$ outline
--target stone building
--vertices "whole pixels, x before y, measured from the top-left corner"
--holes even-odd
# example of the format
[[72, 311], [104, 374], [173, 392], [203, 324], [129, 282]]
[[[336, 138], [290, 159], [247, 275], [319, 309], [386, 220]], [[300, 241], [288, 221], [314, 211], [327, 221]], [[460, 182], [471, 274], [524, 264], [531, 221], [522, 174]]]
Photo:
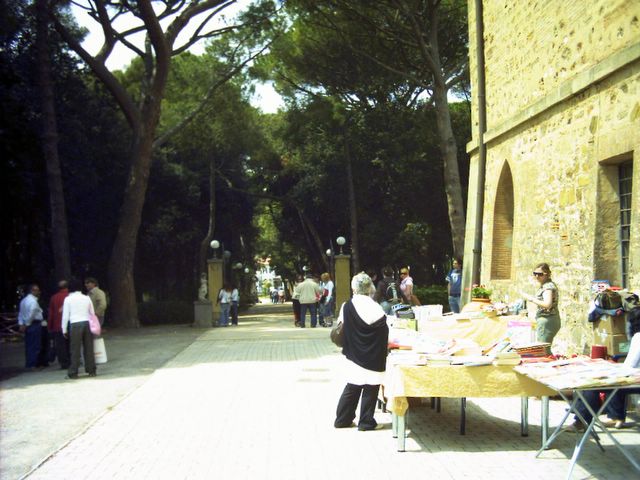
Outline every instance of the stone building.
[[[480, 2], [469, 1], [470, 68], [473, 93], [472, 114], [472, 140], [467, 147], [471, 160], [463, 277], [467, 295], [473, 281], [491, 286], [494, 300], [517, 297], [519, 290], [534, 294], [531, 271], [538, 262], [547, 261], [560, 291], [560, 310], [564, 321], [586, 319], [591, 281], [605, 278], [613, 284], [640, 290], [640, 0], [550, 0], [543, 2], [496, 0]], [[483, 33], [476, 39], [477, 4], [481, 2]], [[482, 104], [482, 70], [485, 78], [485, 115]], [[472, 258], [481, 245], [481, 254], [474, 270]], [[477, 58], [478, 45], [485, 56]]]

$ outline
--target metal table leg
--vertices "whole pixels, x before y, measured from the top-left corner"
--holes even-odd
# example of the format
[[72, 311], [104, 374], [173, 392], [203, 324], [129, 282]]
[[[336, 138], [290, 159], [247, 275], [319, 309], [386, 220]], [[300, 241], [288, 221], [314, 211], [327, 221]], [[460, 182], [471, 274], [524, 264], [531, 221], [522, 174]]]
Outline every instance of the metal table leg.
[[528, 421], [528, 397], [521, 397], [521, 436], [528, 437], [528, 426], [529, 428]]

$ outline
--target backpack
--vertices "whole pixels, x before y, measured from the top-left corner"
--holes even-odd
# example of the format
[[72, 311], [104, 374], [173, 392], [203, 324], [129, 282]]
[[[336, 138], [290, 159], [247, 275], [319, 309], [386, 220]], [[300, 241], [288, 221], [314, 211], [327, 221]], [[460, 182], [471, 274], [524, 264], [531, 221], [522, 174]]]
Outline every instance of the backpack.
[[620, 295], [618, 292], [607, 289], [602, 291], [597, 294], [595, 298], [595, 302], [596, 306], [602, 309], [609, 310], [614, 310], [618, 309], [622, 307], [622, 300]]
[[391, 281], [387, 286], [385, 293], [385, 297], [388, 302], [392, 304], [396, 304], [403, 303], [403, 298], [402, 293], [400, 289], [397, 285], [395, 281]]

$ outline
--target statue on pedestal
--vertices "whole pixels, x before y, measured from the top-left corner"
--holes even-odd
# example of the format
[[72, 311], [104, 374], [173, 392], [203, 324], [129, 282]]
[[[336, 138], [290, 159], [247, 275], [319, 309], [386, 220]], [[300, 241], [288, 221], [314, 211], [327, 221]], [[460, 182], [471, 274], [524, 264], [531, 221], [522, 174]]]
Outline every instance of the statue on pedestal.
[[208, 285], [207, 274], [203, 272], [200, 277], [200, 286], [198, 292], [198, 300], [201, 301], [207, 301], [208, 287]]

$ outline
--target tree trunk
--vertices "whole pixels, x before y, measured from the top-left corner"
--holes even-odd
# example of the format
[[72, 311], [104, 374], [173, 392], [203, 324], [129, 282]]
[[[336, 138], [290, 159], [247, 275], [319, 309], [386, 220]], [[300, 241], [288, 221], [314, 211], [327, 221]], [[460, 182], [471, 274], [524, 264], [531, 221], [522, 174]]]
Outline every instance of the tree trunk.
[[55, 276], [56, 280], [69, 279], [71, 275], [70, 251], [68, 235], [68, 228], [61, 170], [58, 152], [58, 137], [53, 85], [51, 74], [51, 59], [48, 47], [49, 41], [48, 5], [46, 0], [37, 0], [36, 5], [37, 13], [37, 27], [36, 42], [38, 81], [42, 111], [42, 145], [46, 166], [49, 195], [51, 222], [51, 238], [54, 260]]
[[142, 131], [136, 134], [132, 155], [132, 163], [121, 209], [119, 225], [117, 234], [109, 262], [108, 272], [111, 300], [110, 311], [112, 320], [115, 325], [123, 327], [139, 327], [139, 323], [134, 278], [134, 265], [137, 240], [147, 188], [152, 159], [152, 153], [153, 133], [157, 124], [157, 117], [148, 118]]
[[351, 250], [351, 260], [354, 272], [360, 272], [359, 253], [358, 230], [358, 218], [356, 204], [355, 189], [353, 175], [351, 152], [349, 146], [349, 139], [345, 130], [344, 140], [345, 144], [344, 144], [346, 164], [347, 181], [348, 191], [348, 203], [350, 218]]
[[209, 224], [207, 233], [200, 245], [200, 248], [198, 262], [198, 274], [205, 273], [207, 272], [207, 252], [210, 247], [210, 243], [213, 239], [215, 228], [216, 200], [215, 196], [216, 194], [215, 183], [216, 179], [215, 172], [215, 157], [212, 156], [210, 160], [209, 169]]
[[443, 158], [443, 166], [444, 184], [447, 201], [452, 240], [453, 252], [454, 256], [461, 256], [464, 250], [465, 222], [465, 217], [457, 154], [457, 147], [451, 124], [451, 119], [447, 96], [447, 90], [443, 83], [436, 80], [433, 92], [437, 126], [440, 142], [440, 148]]

